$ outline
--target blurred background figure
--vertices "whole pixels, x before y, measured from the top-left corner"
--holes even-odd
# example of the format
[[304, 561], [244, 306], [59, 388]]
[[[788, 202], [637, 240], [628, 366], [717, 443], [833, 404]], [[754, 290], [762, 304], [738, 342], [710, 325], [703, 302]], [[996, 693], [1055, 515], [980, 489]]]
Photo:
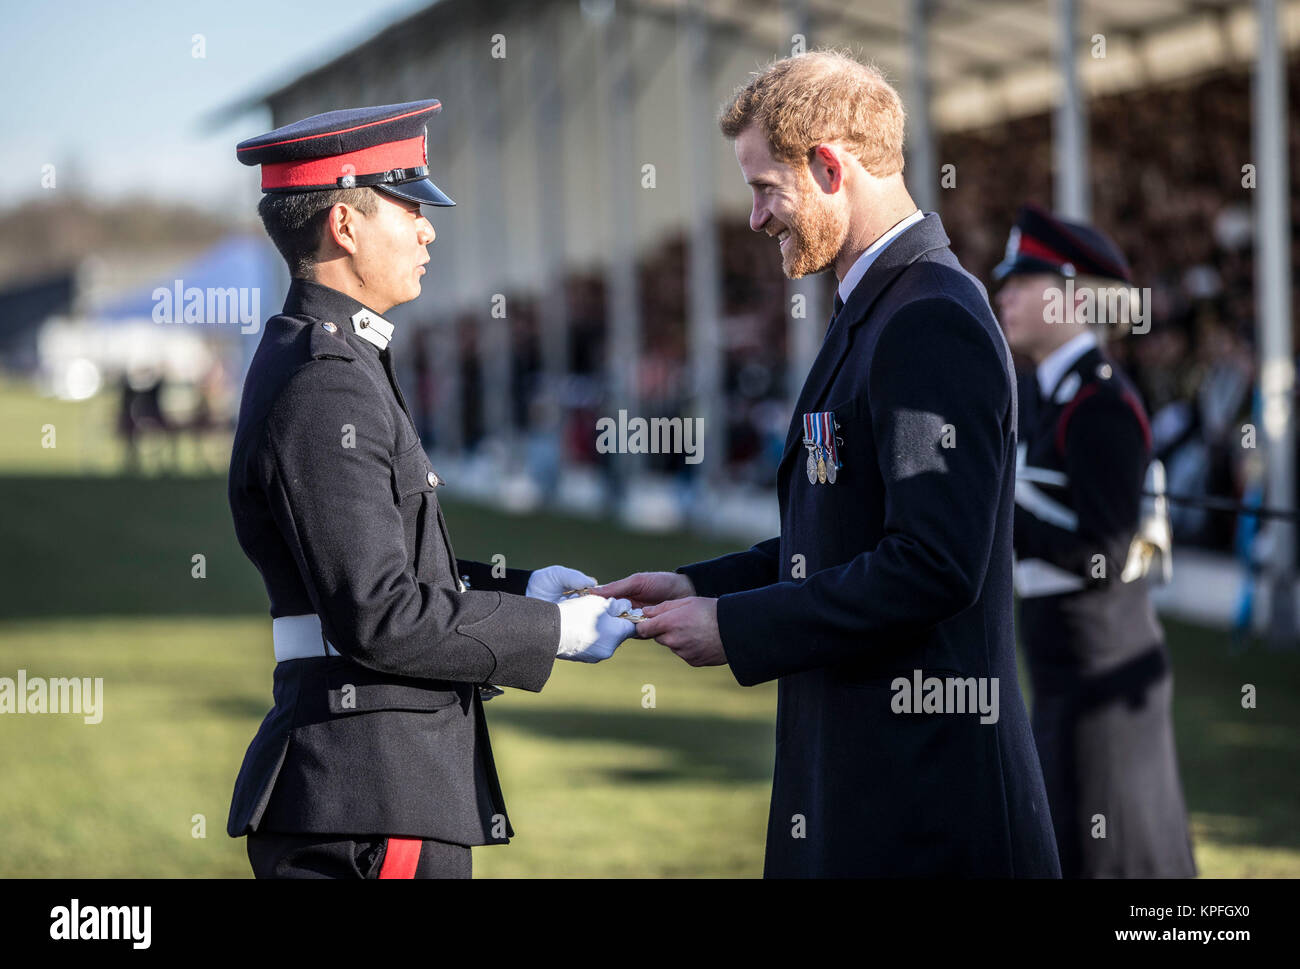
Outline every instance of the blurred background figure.
[[126, 450], [126, 468], [129, 473], [138, 473], [141, 469], [140, 445], [144, 435], [161, 435], [163, 444], [160, 456], [160, 466], [164, 468], [175, 463], [176, 451], [173, 426], [164, 413], [162, 403], [165, 380], [161, 373], [148, 367], [140, 367], [127, 372], [121, 378], [121, 399], [118, 426]]
[[1047, 789], [1063, 877], [1192, 877], [1195, 872], [1178, 769], [1172, 721], [1173, 682], [1169, 653], [1147, 589], [1148, 571], [1158, 572], [1169, 552], [1167, 518], [1143, 522], [1153, 452], [1148, 419], [1131, 383], [1103, 346], [1111, 335], [1126, 330], [1140, 307], [1127, 301], [1135, 285], [1126, 258], [1109, 238], [1092, 226], [1060, 219], [1036, 206], [1026, 206], [1011, 231], [1004, 261], [995, 268], [998, 315], [1012, 349], [1031, 361], [1021, 398], [1014, 537], [1016, 589], [1020, 597], [1019, 633], [1033, 685], [1032, 726]]

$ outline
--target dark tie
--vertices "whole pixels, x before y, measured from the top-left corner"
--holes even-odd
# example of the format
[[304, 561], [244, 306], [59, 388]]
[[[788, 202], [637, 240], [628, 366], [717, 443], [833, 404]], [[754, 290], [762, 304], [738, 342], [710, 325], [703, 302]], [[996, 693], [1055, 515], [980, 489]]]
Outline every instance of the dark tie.
[[834, 296], [834, 306], [831, 320], [832, 323], [844, 306], [844, 302], [841, 298], [837, 290]]
[[386, 347], [378, 353], [394, 393], [403, 410], [409, 418], [411, 416], [401, 391], [392, 362], [392, 357], [389, 349]]

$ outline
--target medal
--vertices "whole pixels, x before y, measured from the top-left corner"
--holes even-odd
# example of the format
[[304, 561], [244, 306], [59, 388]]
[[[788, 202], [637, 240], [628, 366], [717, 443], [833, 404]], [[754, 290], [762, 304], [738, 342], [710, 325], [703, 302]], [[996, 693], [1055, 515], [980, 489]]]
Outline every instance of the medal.
[[838, 456], [837, 444], [840, 443], [834, 432], [838, 428], [832, 412], [814, 412], [803, 414], [804, 436], [803, 442], [809, 452], [807, 471], [810, 483], [836, 483], [838, 469], [841, 465]]
[[[643, 615], [641, 609], [633, 609], [619, 614], [618, 618], [626, 619], [635, 624], [644, 621], [647, 617]], [[593, 590], [589, 587], [585, 587], [580, 589], [570, 589], [564, 592], [561, 597], [566, 599], [593, 594]]]

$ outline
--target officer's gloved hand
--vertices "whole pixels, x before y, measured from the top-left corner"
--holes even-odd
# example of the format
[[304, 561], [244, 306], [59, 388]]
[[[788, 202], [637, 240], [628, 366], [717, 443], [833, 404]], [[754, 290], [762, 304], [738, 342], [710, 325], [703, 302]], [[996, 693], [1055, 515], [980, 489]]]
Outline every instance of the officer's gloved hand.
[[556, 654], [558, 658], [591, 663], [599, 662], [610, 657], [621, 643], [633, 635], [635, 625], [627, 619], [618, 618], [620, 614], [630, 610], [630, 602], [625, 599], [607, 599], [593, 594], [563, 600], [558, 603], [561, 621], [560, 638]]
[[559, 603], [567, 591], [592, 587], [597, 584], [595, 579], [579, 571], [558, 565], [554, 565], [531, 572], [524, 595], [554, 603]]

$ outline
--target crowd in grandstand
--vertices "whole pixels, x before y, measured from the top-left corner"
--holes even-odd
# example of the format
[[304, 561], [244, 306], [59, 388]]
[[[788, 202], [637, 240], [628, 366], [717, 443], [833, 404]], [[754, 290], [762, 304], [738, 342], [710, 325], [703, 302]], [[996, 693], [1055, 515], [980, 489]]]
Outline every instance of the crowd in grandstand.
[[[1131, 262], [1137, 287], [1149, 293], [1149, 332], [1116, 337], [1107, 346], [1138, 383], [1152, 421], [1156, 452], [1167, 464], [1172, 492], [1241, 497], [1258, 465], [1241, 426], [1254, 420], [1256, 373], [1252, 179], [1259, 177], [1245, 148], [1251, 144], [1250, 81], [1243, 71], [1095, 99], [1089, 104], [1092, 220], [1115, 238]], [[771, 241], [734, 219], [720, 224], [728, 470], [732, 480], [768, 486], [779, 460], [789, 420], [785, 283]], [[938, 142], [939, 163], [952, 166], [955, 184], [940, 189], [939, 209], [954, 249], [967, 267], [987, 282], [1001, 256], [1018, 206], [1029, 200], [1049, 204], [1052, 196], [1051, 118], [1046, 114], [1004, 122], [993, 129], [945, 134]], [[690, 382], [685, 240], [677, 236], [638, 267], [643, 346], [638, 361], [638, 400], [644, 416], [689, 415], [693, 397]], [[605, 294], [599, 274], [567, 280], [571, 372], [562, 391], [561, 462], [596, 464], [594, 420], [605, 411]], [[542, 382], [537, 313], [525, 300], [511, 303], [517, 427], [536, 426]], [[476, 326], [468, 318], [460, 325], [464, 438], [472, 449], [485, 435], [474, 345]], [[1236, 518], [1188, 506], [1174, 508], [1175, 534], [1181, 541], [1221, 547], [1231, 544]], [[1300, 159], [1300, 67], [1290, 72], [1290, 157]], [[418, 364], [422, 410], [428, 414], [436, 391], [425, 352]], [[658, 456], [646, 469], [689, 475], [679, 458]], [[1300, 179], [1292, 166], [1292, 226], [1300, 226]], [[1292, 504], [1285, 496], [1269, 496], [1276, 504]]]

